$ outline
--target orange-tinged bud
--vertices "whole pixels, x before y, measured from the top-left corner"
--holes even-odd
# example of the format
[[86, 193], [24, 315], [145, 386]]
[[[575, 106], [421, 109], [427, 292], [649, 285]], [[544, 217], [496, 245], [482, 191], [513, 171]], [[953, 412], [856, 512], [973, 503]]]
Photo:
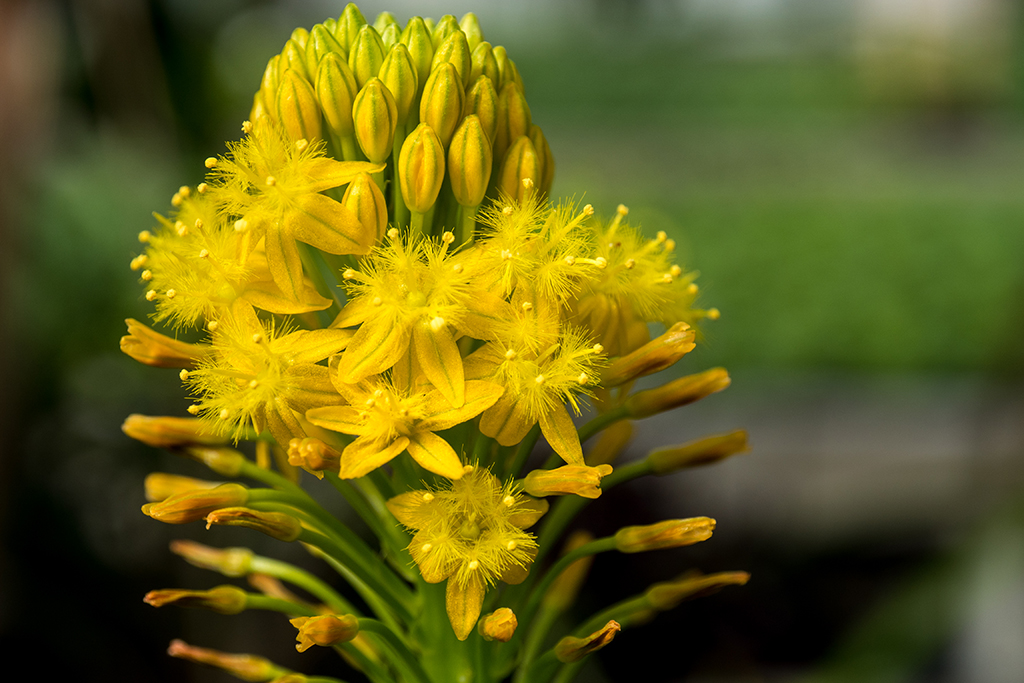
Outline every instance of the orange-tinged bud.
[[153, 472], [146, 476], [144, 483], [145, 496], [148, 502], [159, 502], [176, 495], [199, 489], [213, 489], [224, 482], [215, 482], [177, 475], [159, 472]]
[[448, 155], [448, 170], [451, 181], [452, 191], [458, 203], [463, 206], [474, 207], [480, 205], [486, 193], [492, 167], [491, 145], [478, 117], [473, 114], [465, 118], [453, 136]]
[[629, 415], [636, 419], [646, 417], [694, 402], [728, 387], [731, 381], [726, 370], [722, 368], [715, 368], [697, 374], [685, 376], [660, 387], [639, 392], [629, 397], [624, 404]]
[[342, 56], [332, 53], [324, 56], [319, 63], [316, 80], [316, 94], [325, 118], [329, 127], [336, 136], [345, 137], [353, 134], [352, 108], [358, 89], [355, 78], [349, 66]]
[[713, 463], [733, 455], [750, 451], [746, 430], [737, 430], [729, 433], [707, 437], [679, 446], [657, 450], [648, 455], [647, 461], [651, 467], [652, 473], [659, 476], [668, 474], [680, 469]]
[[207, 424], [197, 418], [189, 418], [150, 416], [131, 414], [122, 425], [122, 431], [130, 437], [151, 446], [159, 448], [171, 448], [192, 445], [219, 445], [228, 442], [228, 437], [209, 433]]
[[493, 83], [490, 78], [485, 75], [476, 79], [467, 93], [463, 111], [464, 116], [475, 115], [480, 119], [481, 125], [489, 140], [493, 143], [496, 134], [498, 111], [498, 96]]
[[309, 40], [306, 45], [306, 57], [307, 71], [312, 79], [317, 73], [320, 60], [327, 54], [337, 54], [341, 57], [347, 53], [335, 36], [323, 24], [317, 24], [310, 32]]
[[595, 499], [601, 495], [600, 482], [603, 477], [612, 473], [613, 469], [610, 465], [603, 464], [595, 467], [583, 465], [567, 465], [550, 470], [534, 470], [527, 474], [523, 482], [523, 489], [530, 495], [540, 497], [552, 495], [560, 495], [573, 494], [586, 498]]
[[459, 22], [459, 26], [466, 35], [470, 49], [473, 50], [483, 41], [483, 33], [478, 19], [474, 13], [468, 11]]
[[462, 116], [465, 98], [464, 87], [455, 66], [449, 63], [444, 63], [431, 72], [425, 85], [420, 104], [420, 121], [429, 124], [435, 131], [443, 146], [447, 147]]
[[300, 45], [294, 38], [287, 40], [281, 53], [278, 65], [279, 76], [283, 76], [284, 72], [289, 69], [294, 71], [302, 77], [308, 80], [311, 76], [307, 70], [305, 49], [304, 44]]
[[431, 29], [431, 39], [436, 49], [443, 44], [450, 36], [453, 33], [461, 30], [456, 19], [453, 15], [448, 14], [443, 16]]
[[314, 438], [296, 439], [289, 441], [288, 454], [288, 463], [296, 467], [303, 467], [322, 479], [324, 470], [336, 472], [339, 468], [341, 453], [319, 440]]
[[518, 624], [516, 616], [510, 608], [504, 607], [481, 617], [477, 625], [479, 634], [486, 641], [510, 642]]
[[446, 37], [435, 52], [431, 66], [431, 71], [437, 71], [444, 63], [451, 63], [455, 68], [461, 81], [462, 89], [468, 87], [472, 70], [472, 56], [466, 36], [460, 29], [456, 29]]
[[502, 167], [498, 179], [498, 186], [501, 191], [521, 204], [533, 193], [538, 189], [541, 175], [540, 160], [530, 138], [524, 135], [518, 138], [508, 151], [502, 163]]
[[374, 182], [369, 174], [361, 173], [347, 187], [341, 203], [355, 213], [365, 234], [371, 237], [365, 242], [372, 243], [380, 242], [386, 231], [388, 218], [386, 200], [378, 185]]
[[421, 123], [406, 139], [401, 149], [398, 167], [398, 175], [401, 191], [406, 204], [413, 211], [424, 213], [435, 203], [444, 177], [444, 149], [438, 136], [429, 124]]
[[358, 8], [354, 3], [348, 3], [344, 9], [338, 21], [335, 34], [341, 44], [347, 51], [351, 50], [356, 40], [359, 30], [368, 23], [365, 19]]
[[495, 153], [497, 158], [503, 158], [509, 147], [515, 143], [519, 137], [529, 135], [532, 123], [531, 112], [520, 87], [515, 82], [504, 84], [499, 92], [498, 105], [498, 113], [495, 143]]
[[481, 75], [486, 76], [494, 83], [500, 81], [500, 74], [498, 70], [497, 62], [493, 54], [492, 46], [487, 42], [480, 42], [473, 50], [471, 56], [471, 70], [469, 82], [474, 84]]
[[216, 473], [229, 477], [238, 476], [246, 460], [243, 454], [231, 448], [225, 447], [199, 446], [188, 446], [183, 449], [182, 453], [188, 457], [204, 464]]
[[539, 126], [532, 125], [529, 136], [540, 160], [541, 174], [539, 189], [542, 195], [546, 195], [550, 194], [555, 172], [555, 165], [554, 158], [549, 146], [546, 138]]
[[594, 465], [607, 464], [612, 465], [626, 448], [633, 434], [633, 426], [630, 420], [621, 420], [604, 429], [601, 433], [593, 447], [586, 456], [586, 460]]
[[182, 557], [193, 566], [216, 571], [226, 576], [233, 577], [240, 577], [249, 574], [252, 568], [253, 552], [246, 548], [215, 548], [191, 541], [185, 540], [176, 540], [171, 542], [170, 547], [172, 552]]
[[709, 539], [715, 527], [715, 520], [707, 517], [687, 518], [689, 519], [669, 520], [650, 525], [630, 526], [620, 529], [614, 536], [617, 550], [623, 553], [633, 553], [691, 545]]
[[170, 604], [185, 607], [195, 607], [209, 609], [222, 614], [236, 614], [245, 610], [247, 602], [247, 595], [243, 590], [231, 585], [223, 585], [207, 590], [166, 589], [150, 591], [144, 598], [144, 602], [155, 607], [160, 607]]
[[684, 600], [711, 594], [728, 585], [745, 585], [751, 576], [746, 572], [736, 571], [704, 575], [697, 573], [687, 574], [674, 581], [660, 583], [652, 585], [645, 593], [645, 598], [652, 608], [663, 611], [671, 609], [675, 607]]
[[429, 31], [421, 17], [413, 17], [407, 23], [400, 37], [400, 42], [408, 47], [412, 61], [416, 69], [418, 86], [422, 89], [429, 75], [434, 53], [433, 43]]
[[[561, 612], [568, 608], [575, 600], [594, 560], [594, 555], [588, 555], [573, 562], [555, 578], [543, 597], [542, 603], [546, 609]], [[577, 530], [570, 535], [565, 544], [563, 554], [570, 552], [593, 540], [593, 535], [585, 530]]]
[[150, 517], [169, 524], [182, 524], [200, 520], [213, 511], [222, 508], [244, 505], [249, 500], [249, 490], [240, 484], [226, 483], [211, 489], [197, 489], [178, 494], [156, 503], [148, 503], [142, 507], [142, 511]]
[[304, 140], [311, 142], [320, 139], [322, 131], [320, 109], [315, 92], [307, 79], [294, 69], [287, 69], [282, 74], [276, 102], [277, 117], [292, 141]]
[[562, 663], [569, 663], [577, 661], [611, 643], [615, 636], [621, 629], [618, 622], [610, 620], [604, 627], [583, 638], [568, 636], [559, 641], [554, 648], [555, 655]]
[[210, 649], [192, 646], [180, 640], [173, 640], [168, 649], [168, 655], [178, 658], [219, 668], [242, 680], [258, 682], [271, 680], [286, 674], [287, 670], [280, 668], [264, 658], [248, 654], [231, 654]]
[[408, 49], [404, 44], [398, 43], [391, 48], [384, 60], [378, 76], [393, 96], [397, 107], [397, 120], [399, 124], [403, 124], [407, 121], [418, 92], [419, 84], [415, 65]]
[[302, 532], [301, 524], [296, 518], [284, 513], [270, 512], [264, 512], [242, 507], [230, 507], [212, 511], [205, 517], [208, 528], [213, 525], [237, 526], [256, 530], [278, 540], [289, 542], [296, 540]]
[[379, 78], [371, 77], [358, 93], [353, 106], [353, 121], [356, 140], [369, 161], [373, 163], [381, 163], [391, 154], [397, 122], [397, 106], [392, 94]]
[[602, 372], [601, 385], [610, 388], [665, 369], [671, 366], [695, 347], [695, 332], [686, 322], [678, 322], [660, 336], [625, 356], [621, 357], [615, 361]]
[[314, 617], [300, 617], [289, 620], [291, 624], [298, 629], [296, 649], [301, 653], [315, 645], [326, 647], [350, 641], [359, 633], [358, 619], [352, 615], [323, 615]]
[[156, 367], [194, 369], [196, 362], [206, 357], [210, 351], [210, 345], [185, 343], [164, 335], [133, 319], [126, 319], [128, 334], [120, 339], [120, 347], [122, 351], [139, 362]]
[[384, 59], [385, 51], [382, 39], [373, 26], [365, 25], [359, 29], [355, 41], [349, 50], [348, 63], [356, 79], [357, 84], [361, 88], [371, 79], [377, 76]]

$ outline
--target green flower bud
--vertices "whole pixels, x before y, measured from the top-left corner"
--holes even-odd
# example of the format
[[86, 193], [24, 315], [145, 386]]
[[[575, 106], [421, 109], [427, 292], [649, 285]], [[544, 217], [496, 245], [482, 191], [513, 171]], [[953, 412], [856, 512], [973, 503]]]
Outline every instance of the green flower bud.
[[400, 42], [408, 47], [412, 60], [417, 72], [417, 78], [421, 89], [429, 76], [434, 53], [434, 49], [429, 32], [422, 17], [413, 17], [407, 24], [400, 37]]
[[375, 29], [371, 26], [365, 24], [359, 31], [354, 42], [349, 51], [348, 63], [356, 79], [357, 84], [361, 88], [372, 78], [377, 76], [383, 61], [385, 52], [383, 42]]
[[386, 52], [391, 50], [400, 40], [400, 30], [397, 24], [389, 24], [381, 33], [381, 38]]
[[465, 96], [461, 80], [455, 66], [450, 63], [445, 63], [432, 72], [425, 85], [420, 104], [420, 121], [427, 123], [435, 130], [444, 147], [447, 147], [462, 116]]
[[473, 114], [465, 118], [453, 136], [448, 155], [448, 169], [453, 194], [460, 205], [474, 207], [481, 204], [487, 189], [492, 167], [492, 155], [490, 142], [480, 123], [480, 119]]
[[170, 524], [181, 524], [198, 521], [217, 509], [244, 505], [249, 500], [249, 489], [235, 483], [226, 483], [211, 489], [195, 489], [174, 495], [160, 502], [146, 504], [142, 506], [143, 513], [159, 521]]
[[351, 51], [352, 47], [356, 40], [357, 35], [360, 29], [367, 24], [365, 19], [358, 8], [354, 3], [348, 3], [338, 21], [336, 33], [336, 36], [341, 44], [347, 51]]
[[311, 617], [299, 617], [291, 619], [290, 623], [298, 629], [296, 650], [303, 652], [315, 645], [326, 647], [350, 641], [355, 638], [359, 631], [358, 619], [352, 615], [341, 615], [330, 614]]
[[437, 71], [443, 63], [450, 63], [454, 65], [459, 75], [463, 89], [469, 86], [472, 69], [472, 57], [466, 37], [462, 31], [457, 29], [447, 37], [437, 49], [432, 60], [431, 71]]
[[737, 430], [729, 433], [706, 437], [683, 445], [656, 450], [648, 455], [647, 460], [654, 475], [661, 476], [674, 472], [680, 469], [713, 463], [736, 454], [748, 452], [750, 449], [746, 430]]
[[400, 30], [397, 20], [391, 12], [383, 11], [377, 15], [373, 25], [377, 32], [383, 35], [384, 32], [388, 27], [393, 26]]
[[466, 35], [470, 49], [473, 50], [484, 40], [482, 30], [478, 19], [474, 13], [470, 12], [463, 16], [458, 25]]
[[316, 81], [316, 94], [328, 125], [334, 134], [342, 137], [351, 136], [353, 132], [352, 110], [355, 97], [358, 91], [355, 78], [343, 57], [339, 54], [326, 54], [319, 64]]
[[315, 92], [307, 80], [294, 70], [288, 68], [282, 75], [276, 103], [278, 118], [292, 141], [304, 139], [310, 142], [320, 139], [322, 130], [320, 110]]
[[196, 590], [170, 589], [149, 591], [144, 598], [144, 602], [155, 607], [160, 607], [170, 604], [186, 607], [197, 607], [209, 609], [222, 614], [236, 614], [245, 610], [247, 603], [247, 595], [242, 589], [229, 585], [223, 585], [207, 590]]
[[337, 39], [337, 34], [338, 24], [337, 20], [331, 18], [323, 20], [322, 25]]
[[257, 91], [253, 98], [253, 102], [248, 119], [250, 121], [257, 121], [260, 117], [265, 116], [273, 120], [274, 117], [271, 115], [271, 111], [267, 108], [263, 94], [261, 91]]
[[461, 30], [456, 19], [453, 15], [444, 15], [431, 30], [431, 37], [435, 48], [439, 48], [448, 38], [453, 33]]
[[475, 83], [480, 75], [485, 75], [491, 80], [492, 84], [498, 82], [500, 78], [496, 59], [494, 57], [492, 46], [487, 42], [481, 42], [472, 50], [471, 60], [472, 64], [470, 78], [470, 83]]
[[498, 181], [498, 187], [503, 192], [520, 203], [539, 187], [540, 173], [540, 161], [536, 151], [530, 139], [525, 135], [519, 137], [508, 151], [503, 161]]
[[668, 520], [650, 525], [622, 527], [614, 536], [617, 551], [624, 553], [634, 553], [692, 545], [705, 540], [711, 537], [716, 524], [716, 520], [706, 517], [687, 518], [689, 519]]
[[310, 38], [306, 45], [306, 61], [309, 73], [314, 75], [317, 73], [320, 60], [327, 54], [334, 53], [344, 57], [345, 51], [335, 36], [329, 32], [326, 27], [321, 24], [313, 27], [310, 33]]
[[499, 70], [500, 80], [494, 82], [495, 88], [499, 91], [510, 79], [515, 80], [511, 75], [510, 61], [507, 55], [506, 49], [502, 46], [497, 46], [493, 48], [493, 53]]
[[610, 643], [621, 629], [620, 623], [610, 619], [605, 626], [585, 637], [581, 638], [567, 636], [560, 640], [553, 649], [559, 661], [566, 663], [575, 662], [604, 647]]
[[281, 54], [278, 69], [280, 75], [287, 69], [291, 69], [296, 72], [304, 78], [311, 81], [307, 68], [307, 64], [305, 48], [301, 46], [293, 39], [289, 39], [285, 44]]
[[243, 454], [233, 449], [226, 447], [202, 446], [187, 446], [180, 453], [192, 459], [202, 463], [218, 474], [229, 477], [237, 477], [247, 460]]
[[623, 403], [631, 418], [639, 419], [670, 410], [696, 401], [727, 388], [731, 381], [727, 372], [722, 368], [714, 368], [703, 372], [682, 377], [659, 387], [638, 392], [632, 395]]
[[290, 37], [291, 40], [295, 41], [299, 48], [305, 49], [309, 38], [309, 31], [301, 27], [296, 27], [293, 31]]
[[[264, 72], [258, 94], [262, 96], [263, 105], [269, 109], [272, 117], [276, 116], [276, 112], [271, 111], [277, 107], [267, 107], [268, 104], [276, 104], [277, 94], [280, 78], [280, 73], [279, 66], [281, 62], [281, 55], [275, 55], [270, 59]], [[251, 121], [256, 119], [250, 116]]]
[[378, 186], [373, 180], [369, 174], [361, 173], [348, 185], [341, 203], [357, 216], [365, 234], [375, 236], [365, 241], [369, 243], [377, 243], [383, 238], [387, 226], [388, 216], [386, 199]]
[[380, 164], [391, 154], [397, 122], [397, 109], [394, 97], [385, 85], [375, 77], [368, 81], [356, 96], [353, 106], [353, 121], [356, 140], [369, 161]]
[[389, 51], [380, 70], [379, 77], [394, 97], [397, 107], [397, 120], [399, 124], [403, 124], [407, 121], [417, 94], [419, 85], [415, 66], [411, 55], [408, 49], [404, 44], [398, 43]]
[[427, 30], [428, 34], [432, 36], [436, 26], [436, 22], [432, 18], [426, 17], [423, 20], [424, 25]]
[[553, 183], [555, 168], [554, 159], [547, 141], [540, 127], [532, 125], [530, 131], [530, 138], [538, 155], [541, 167], [541, 176], [539, 186], [541, 194], [545, 195], [549, 195]]
[[421, 123], [406, 139], [402, 147], [398, 164], [398, 175], [402, 194], [406, 204], [410, 210], [423, 214], [430, 209], [436, 201], [444, 176], [444, 150], [438, 135], [428, 123]]
[[483, 129], [492, 143], [495, 139], [497, 126], [498, 112], [498, 96], [492, 80], [486, 76], [480, 76], [474, 82], [466, 96], [463, 112], [464, 116], [475, 115], [479, 118]]
[[298, 519], [285, 513], [265, 512], [243, 507], [229, 507], [215, 510], [206, 515], [207, 528], [213, 525], [236, 526], [256, 530], [278, 540], [289, 542], [296, 540], [302, 532], [302, 527]]
[[498, 115], [494, 150], [497, 158], [503, 158], [510, 145], [520, 137], [529, 135], [532, 123], [530, 110], [521, 89], [513, 83], [508, 83], [501, 89], [498, 100]]

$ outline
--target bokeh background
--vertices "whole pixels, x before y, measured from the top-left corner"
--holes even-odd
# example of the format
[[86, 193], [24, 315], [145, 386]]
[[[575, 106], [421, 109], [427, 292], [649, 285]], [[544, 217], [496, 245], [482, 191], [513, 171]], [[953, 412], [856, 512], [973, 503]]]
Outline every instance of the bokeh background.
[[[661, 444], [744, 426], [751, 432], [752, 453], [715, 466], [617, 490], [599, 500], [587, 525], [599, 532], [661, 518], [707, 515], [719, 520], [715, 537], [700, 546], [648, 555], [599, 557], [577, 616], [687, 570], [750, 570], [751, 583], [682, 606], [644, 627], [623, 632], [584, 672], [588, 681], [913, 681], [1019, 683], [1024, 677], [1024, 8], [1008, 0], [460, 0], [420, 2], [361, 3], [368, 19], [387, 8], [399, 18], [477, 12], [489, 42], [506, 45], [522, 73], [534, 121], [544, 128], [557, 161], [555, 194], [585, 199], [607, 216], [620, 201], [630, 207], [630, 221], [674, 236], [686, 266], [700, 269], [704, 303], [722, 309], [722, 319], [705, 326], [705, 342], [673, 371], [682, 374], [724, 364], [734, 377], [731, 389], [670, 416], [644, 421], [626, 459]], [[0, 0], [0, 647], [10, 668], [25, 663], [36, 675], [92, 681], [226, 681], [227, 676], [169, 659], [163, 652], [172, 637], [227, 650], [255, 651], [306, 671], [328, 673], [336, 662], [312, 651], [297, 660], [290, 627], [272, 614], [231, 617], [149, 607], [140, 598], [153, 587], [216, 585], [220, 579], [189, 567], [166, 550], [169, 539], [184, 536], [219, 545], [262, 544], [250, 536], [160, 525], [139, 514], [144, 474], [155, 469], [203, 476], [199, 469], [131, 443], [118, 428], [128, 412], [181, 414], [186, 404], [176, 377], [136, 365], [116, 350], [125, 317], [145, 318], [149, 309], [128, 265], [137, 231], [148, 228], [179, 185], [199, 182], [203, 160], [237, 137], [265, 63], [294, 28], [340, 14], [343, 3], [236, 0]], [[294, 549], [266, 548], [303, 562]]]

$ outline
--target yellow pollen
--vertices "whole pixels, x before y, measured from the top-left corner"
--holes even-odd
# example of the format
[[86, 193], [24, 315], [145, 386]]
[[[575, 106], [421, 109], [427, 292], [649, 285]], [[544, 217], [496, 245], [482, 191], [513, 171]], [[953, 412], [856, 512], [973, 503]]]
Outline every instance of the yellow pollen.
[[429, 543], [426, 543], [421, 546], [421, 551], [425, 553], [430, 552], [433, 546]]
[[172, 206], [180, 207], [183, 202], [183, 199], [180, 194], [176, 193], [172, 197], [171, 202]]
[[464, 269], [462, 264], [453, 264], [453, 271], [457, 273], [461, 273]]
[[368, 398], [364, 403], [364, 404], [367, 408], [371, 408], [375, 406], [377, 402], [372, 398]]
[[425, 492], [422, 497], [423, 501], [428, 503], [434, 500], [434, 495], [429, 492]]
[[589, 379], [586, 373], [582, 373], [578, 376], [577, 380], [580, 385], [585, 385], [588, 383]]
[[140, 276], [142, 280], [147, 281], [152, 280], [153, 276], [152, 271], [147, 269], [142, 272]]
[[208, 189], [208, 185], [205, 183], [200, 183], [197, 187], [197, 191], [201, 194], [205, 193]]
[[509, 551], [513, 551], [517, 548], [517, 543], [513, 540], [514, 541], [509, 541], [506, 546], [507, 550]]
[[190, 188], [185, 185], [179, 187], [178, 193], [184, 198], [188, 198], [190, 196], [191, 192]]
[[207, 328], [209, 332], [213, 333], [219, 328], [219, 324], [216, 320], [212, 320], [207, 324]]
[[528, 312], [532, 310], [534, 305], [530, 302], [523, 302], [522, 306], [521, 306], [523, 311]]
[[603, 257], [597, 257], [595, 260], [595, 265], [600, 269], [605, 269], [608, 264], [607, 260]]
[[305, 139], [299, 139], [295, 144], [296, 149], [301, 153], [307, 149], [309, 142]]
[[522, 184], [525, 189], [533, 189], [534, 183], [532, 179], [528, 177], [522, 179]]
[[678, 277], [682, 274], [682, 270], [680, 266], [676, 265], [672, 265], [669, 270], [670, 274], [674, 277]]
[[512, 349], [508, 349], [504, 355], [505, 359], [510, 361], [513, 360], [517, 357], [517, 352]]
[[135, 257], [131, 260], [130, 265], [130, 270], [138, 270], [148, 261], [148, 257], [144, 254]]
[[189, 377], [189, 373], [187, 369], [182, 369], [179, 373], [179, 377], [181, 381], [187, 381]]
[[252, 131], [253, 125], [249, 120], [243, 121], [241, 129], [243, 133], [248, 134]]
[[633, 259], [631, 258], [626, 260], [624, 265], [628, 269], [632, 269], [635, 267], [636, 263], [637, 262]]
[[258, 344], [263, 342], [264, 336], [262, 333], [258, 332], [253, 334], [251, 338], [252, 342]]
[[168, 289], [166, 292], [166, 296], [168, 299], [172, 299], [176, 297], [177, 293], [175, 289]]
[[604, 346], [599, 343], [593, 345], [592, 349], [594, 353], [598, 353], [599, 354], [604, 352]]
[[669, 252], [674, 251], [676, 245], [675, 240], [669, 239], [664, 242], [664, 250]]
[[699, 289], [697, 284], [695, 283], [691, 283], [688, 287], [687, 289], [688, 293], [692, 294], [696, 294], [697, 293]]
[[626, 216], [629, 212], [629, 208], [622, 204], [619, 204], [616, 210], [620, 216]]
[[204, 224], [201, 218], [197, 218], [194, 223], [194, 226], [197, 230], [201, 230]]
[[395, 228], [392, 228], [387, 231], [387, 235], [390, 239], [394, 240], [398, 239], [400, 234], [399, 230]]
[[276, 179], [273, 175], [268, 175], [265, 180], [265, 184], [268, 186], [272, 186], [276, 185]]
[[178, 236], [184, 237], [188, 233], [188, 229], [186, 225], [181, 221], [176, 221], [175, 225], [175, 229]]
[[381, 297], [374, 297], [371, 301], [372, 305], [376, 306], [380, 306], [382, 305], [382, 301]]
[[506, 249], [501, 252], [501, 258], [506, 261], [511, 259], [513, 255], [511, 251]]
[[504, 206], [502, 210], [503, 215], [507, 216], [511, 216], [514, 211], [513, 207], [509, 205]]
[[234, 230], [238, 232], [243, 232], [248, 229], [248, 222], [244, 219], [237, 219], [234, 224]]
[[208, 250], [206, 249], [202, 249], [199, 254], [199, 258], [205, 259], [209, 258], [210, 255]]
[[152, 236], [149, 230], [143, 230], [138, 233], [138, 238], [139, 242], [144, 243], [148, 243]]
[[588, 204], [583, 207], [583, 214], [588, 217], [593, 215], [596, 212], [591, 204]]
[[198, 405], [192, 405], [188, 406], [187, 411], [189, 413], [193, 415], [197, 415], [200, 411], [200, 409]]
[[512, 507], [515, 502], [514, 496], [508, 495], [503, 498], [502, 503], [507, 507]]
[[720, 311], [716, 308], [712, 308], [707, 311], [707, 317], [712, 320], [718, 320], [720, 317]]
[[399, 415], [404, 418], [408, 417], [409, 413], [408, 409], [403, 407], [399, 411]]
[[667, 233], [664, 231], [658, 231], [656, 235], [656, 243], [664, 243], [667, 239]]
[[674, 279], [673, 280], [673, 276], [669, 273], [664, 273], [661, 278], [661, 281], [665, 283], [672, 283]]
[[565, 257], [564, 260], [565, 263], [570, 266], [575, 265], [576, 261], [574, 257], [570, 255]]
[[384, 394], [383, 390], [381, 389], [376, 389], [373, 393], [374, 398], [379, 398], [383, 396]]
[[449, 245], [453, 243], [455, 239], [455, 237], [453, 233], [449, 231], [442, 232], [441, 238], [444, 243]]
[[342, 277], [347, 280], [352, 280], [356, 275], [356, 270], [349, 268], [342, 273]]
[[230, 415], [229, 410], [225, 408], [220, 411], [219, 416], [220, 420], [225, 420], [229, 419]]
[[536, 384], [541, 385], [545, 383], [546, 379], [543, 374], [540, 374], [535, 377], [535, 380], [534, 380]]
[[479, 562], [476, 560], [471, 560], [468, 565], [468, 569], [472, 570], [476, 570], [479, 566]]
[[440, 332], [444, 328], [446, 324], [444, 319], [440, 316], [436, 316], [430, 321], [429, 325], [432, 331], [436, 333]]
[[464, 474], [468, 474], [472, 472], [475, 468], [471, 465], [465, 465], [463, 469]]
[[213, 157], [209, 157], [205, 159], [204, 164], [206, 168], [211, 169], [216, 167], [218, 163], [217, 159]]

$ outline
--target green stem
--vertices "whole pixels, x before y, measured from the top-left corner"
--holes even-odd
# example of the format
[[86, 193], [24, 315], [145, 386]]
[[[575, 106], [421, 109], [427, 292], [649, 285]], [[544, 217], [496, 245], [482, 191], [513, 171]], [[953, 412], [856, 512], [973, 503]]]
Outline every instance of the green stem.
[[583, 443], [600, 431], [621, 420], [630, 416], [624, 406], [619, 406], [606, 412], [601, 413], [579, 428], [579, 434], [580, 442]]
[[391, 555], [399, 555], [408, 544], [408, 539], [395, 524], [389, 523], [392, 519], [383, 502], [375, 488], [371, 488], [372, 493], [376, 493], [376, 499], [365, 490], [365, 486], [358, 486], [346, 480], [342, 480], [334, 473], [326, 472], [325, 477], [341, 494], [384, 546]]
[[541, 433], [540, 425], [536, 424], [531, 429], [526, 436], [520, 443], [513, 460], [508, 468], [505, 472], [505, 477], [518, 477], [522, 469], [536, 445]]
[[411, 211], [410, 226], [410, 235], [425, 235], [429, 236], [429, 224], [426, 219], [429, 213], [422, 213], [415, 211]]
[[339, 560], [319, 547], [309, 544], [303, 546], [315, 557], [321, 559], [330, 566], [356, 590], [374, 613], [383, 621], [393, 628], [400, 629], [401, 627], [395, 616], [384, 601], [380, 598], [354, 574], [349, 567]]
[[475, 236], [476, 216], [479, 209], [479, 205], [471, 207], [459, 205], [457, 217], [456, 245], [460, 245], [473, 242]]
[[340, 137], [342, 153], [345, 161], [357, 161], [365, 159], [358, 147], [353, 135], [349, 135]]
[[345, 613], [358, 615], [358, 611], [346, 600], [320, 579], [306, 571], [288, 563], [260, 556], [253, 556], [250, 565], [250, 572], [269, 575], [304, 589], [337, 613]]
[[399, 229], [408, 227], [410, 219], [410, 212], [405, 203], [401, 190], [401, 184], [399, 180], [397, 164], [401, 154], [401, 149], [409, 129], [403, 125], [399, 125], [396, 129], [393, 146], [391, 167], [392, 173], [392, 210], [390, 214], [392, 226]]
[[386, 625], [374, 619], [359, 618], [360, 631], [374, 634], [394, 652], [397, 657], [394, 663], [408, 683], [416, 681], [423, 683], [430, 683], [430, 679], [420, 662], [405, 643]]
[[333, 646], [336, 651], [354, 660], [356, 668], [369, 678], [374, 683], [395, 683], [394, 677], [380, 664], [369, 657], [361, 650], [350, 642]]
[[246, 593], [246, 609], [258, 609], [281, 612], [289, 615], [313, 617], [318, 615], [318, 612], [313, 608], [290, 601], [253, 593]]

